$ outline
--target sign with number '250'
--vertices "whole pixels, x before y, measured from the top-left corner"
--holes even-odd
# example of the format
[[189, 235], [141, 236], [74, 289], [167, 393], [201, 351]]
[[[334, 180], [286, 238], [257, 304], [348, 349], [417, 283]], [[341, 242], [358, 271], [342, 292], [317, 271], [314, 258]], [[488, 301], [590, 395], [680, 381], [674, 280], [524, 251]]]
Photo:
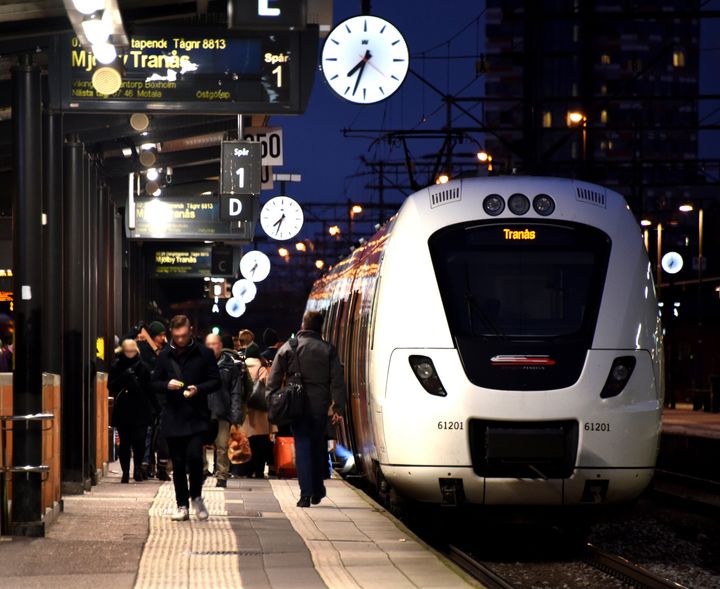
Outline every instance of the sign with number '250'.
[[261, 191], [261, 160], [262, 146], [258, 143], [254, 143], [239, 141], [223, 141], [221, 147], [220, 194], [251, 194], [258, 195]]

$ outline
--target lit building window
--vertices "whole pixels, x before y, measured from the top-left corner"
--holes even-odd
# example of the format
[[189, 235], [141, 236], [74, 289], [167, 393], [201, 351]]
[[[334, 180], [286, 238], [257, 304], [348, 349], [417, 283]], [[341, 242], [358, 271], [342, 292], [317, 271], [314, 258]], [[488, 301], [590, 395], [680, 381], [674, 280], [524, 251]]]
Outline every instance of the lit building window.
[[611, 62], [610, 56], [607, 54], [602, 54], [600, 58], [600, 60], [601, 64], [605, 65], [609, 65]]
[[544, 128], [548, 128], [552, 127], [552, 114], [550, 111], [546, 111], [543, 113], [542, 124]]
[[673, 61], [673, 67], [678, 68], [682, 68], [686, 66], [685, 59], [685, 55], [684, 51], [680, 50], [673, 51], [672, 63]]
[[607, 110], [602, 110], [601, 113], [600, 119], [601, 123], [606, 124], [608, 120], [608, 114]]

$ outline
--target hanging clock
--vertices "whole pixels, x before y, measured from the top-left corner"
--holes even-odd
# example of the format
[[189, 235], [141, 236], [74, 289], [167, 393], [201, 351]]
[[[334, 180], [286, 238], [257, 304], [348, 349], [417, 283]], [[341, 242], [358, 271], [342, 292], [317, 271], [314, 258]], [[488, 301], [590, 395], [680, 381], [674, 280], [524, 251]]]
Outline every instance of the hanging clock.
[[293, 199], [287, 196], [278, 196], [271, 199], [263, 206], [260, 217], [261, 225], [263, 229], [269, 237], [282, 241], [290, 239], [297, 235], [300, 231], [303, 225], [304, 217], [301, 206]]
[[254, 282], [261, 282], [269, 275], [271, 264], [270, 260], [266, 254], [258, 250], [252, 250], [244, 255], [240, 261], [240, 271], [243, 277]]
[[383, 19], [372, 16], [356, 16], [342, 22], [331, 31], [326, 40], [322, 51], [321, 62], [323, 74], [330, 87], [341, 97], [354, 103], [365, 104], [375, 103], [386, 99], [398, 89], [406, 77], [409, 66], [409, 54], [407, 45], [402, 35], [395, 26]]

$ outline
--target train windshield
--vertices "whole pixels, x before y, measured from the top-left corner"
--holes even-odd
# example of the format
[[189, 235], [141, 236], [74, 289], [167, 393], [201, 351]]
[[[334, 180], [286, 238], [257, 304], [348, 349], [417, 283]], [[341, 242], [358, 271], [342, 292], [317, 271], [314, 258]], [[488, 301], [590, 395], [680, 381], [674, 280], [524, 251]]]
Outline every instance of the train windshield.
[[463, 339], [484, 338], [526, 338], [549, 339], [573, 337], [589, 330], [594, 331], [609, 254], [610, 240], [603, 232], [591, 227], [576, 224], [524, 223], [513, 222], [452, 226], [437, 233], [430, 238], [431, 253], [446, 313], [454, 336]]

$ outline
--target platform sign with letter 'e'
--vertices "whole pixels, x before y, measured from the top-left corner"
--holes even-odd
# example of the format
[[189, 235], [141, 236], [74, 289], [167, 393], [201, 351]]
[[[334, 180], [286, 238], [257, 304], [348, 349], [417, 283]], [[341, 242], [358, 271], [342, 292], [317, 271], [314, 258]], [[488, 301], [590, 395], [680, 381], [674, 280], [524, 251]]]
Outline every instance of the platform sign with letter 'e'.
[[258, 143], [253, 143], [241, 141], [223, 141], [221, 148], [221, 160], [220, 193], [225, 195], [246, 194], [260, 195], [261, 190], [261, 162], [262, 146]]

